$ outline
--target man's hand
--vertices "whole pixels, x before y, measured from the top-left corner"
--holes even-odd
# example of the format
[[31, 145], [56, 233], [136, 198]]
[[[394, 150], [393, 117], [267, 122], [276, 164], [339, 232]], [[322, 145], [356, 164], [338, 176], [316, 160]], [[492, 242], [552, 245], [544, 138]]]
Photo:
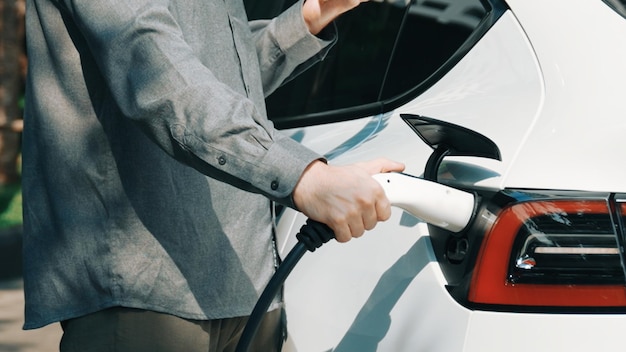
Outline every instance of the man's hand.
[[313, 162], [304, 172], [293, 193], [293, 199], [297, 208], [310, 218], [328, 225], [335, 233], [336, 240], [340, 242], [346, 242], [355, 237], [360, 237], [365, 231], [374, 228], [378, 221], [385, 221], [391, 216], [391, 206], [381, 186], [370, 176], [383, 172], [399, 172], [404, 170], [404, 164], [384, 159], [377, 159], [372, 161], [344, 166], [331, 166], [319, 161]]
[[369, 0], [306, 0], [303, 6], [302, 13], [306, 24], [312, 34], [316, 35], [331, 22], [340, 15], [356, 7], [362, 2], [366, 2]]

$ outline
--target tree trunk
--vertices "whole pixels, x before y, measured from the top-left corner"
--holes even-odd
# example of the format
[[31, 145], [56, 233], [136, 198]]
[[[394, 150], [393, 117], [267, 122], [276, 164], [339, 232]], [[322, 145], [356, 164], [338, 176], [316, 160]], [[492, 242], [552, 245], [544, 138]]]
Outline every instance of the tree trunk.
[[18, 159], [20, 151], [21, 111], [19, 104], [23, 91], [25, 68], [24, 21], [24, 0], [1, 0], [0, 5], [0, 185], [19, 182], [19, 171]]

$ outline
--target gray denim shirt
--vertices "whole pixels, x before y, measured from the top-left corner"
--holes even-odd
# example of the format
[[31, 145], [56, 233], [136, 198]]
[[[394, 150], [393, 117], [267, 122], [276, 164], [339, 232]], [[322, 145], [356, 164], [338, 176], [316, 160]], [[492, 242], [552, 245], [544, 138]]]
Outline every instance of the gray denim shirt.
[[284, 81], [324, 56], [331, 43], [309, 34], [302, 19], [301, 1], [274, 20], [248, 22], [241, 0], [27, 0], [27, 40], [29, 59], [23, 150], [25, 328], [34, 328], [113, 306], [143, 308], [193, 319], [210, 319], [248, 315], [274, 270], [270, 199], [291, 205], [291, 194], [303, 170], [318, 155], [276, 131], [265, 115], [264, 98]]

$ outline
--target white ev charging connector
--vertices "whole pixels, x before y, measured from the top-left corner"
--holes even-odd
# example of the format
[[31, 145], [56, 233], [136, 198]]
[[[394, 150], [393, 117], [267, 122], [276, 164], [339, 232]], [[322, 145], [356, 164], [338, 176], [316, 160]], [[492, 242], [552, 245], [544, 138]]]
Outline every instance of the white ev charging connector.
[[458, 232], [464, 229], [472, 218], [475, 206], [474, 194], [414, 176], [402, 173], [381, 173], [373, 176], [382, 186], [391, 205], [402, 209], [425, 222], [452, 232]]
[[[464, 229], [472, 218], [475, 207], [475, 199], [473, 194], [447, 186], [403, 173], [380, 173], [372, 177], [381, 184], [391, 205], [402, 209], [416, 217], [428, 223], [453, 232], [458, 232]], [[297, 235], [298, 242], [284, 260], [266, 287], [254, 308], [237, 346], [236, 352], [247, 352], [250, 344], [255, 335], [264, 313], [266, 312], [274, 297], [293, 268], [307, 250], [313, 252], [323, 244], [334, 238], [334, 234], [329, 227], [319, 222], [308, 220]]]
[[[409, 126], [433, 151], [427, 162], [424, 172], [424, 179], [402, 173], [381, 173], [373, 176], [381, 185], [392, 206], [400, 208], [429, 224], [442, 228], [451, 232], [459, 232], [465, 229], [473, 217], [476, 207], [476, 200], [474, 194], [435, 182], [437, 178], [440, 165], [445, 156], [471, 156], [501, 160], [501, 154], [496, 144], [488, 138], [472, 130], [446, 122], [422, 116], [409, 114], [401, 114], [402, 118]], [[259, 326], [261, 319], [292, 269], [307, 250], [313, 251], [335, 236], [332, 230], [325, 225], [315, 221], [308, 220], [297, 235], [298, 242], [283, 261], [265, 289], [252, 312], [237, 347], [236, 352], [246, 352]], [[400, 6], [406, 6], [413, 0], [374, 0]]]

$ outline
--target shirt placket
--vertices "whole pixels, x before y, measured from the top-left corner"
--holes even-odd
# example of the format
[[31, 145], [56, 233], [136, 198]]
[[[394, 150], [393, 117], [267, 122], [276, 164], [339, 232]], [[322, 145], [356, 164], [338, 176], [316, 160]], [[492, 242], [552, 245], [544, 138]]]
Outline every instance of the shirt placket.
[[234, 45], [241, 77], [244, 90], [247, 97], [250, 97], [250, 77], [249, 66], [244, 63], [248, 61], [243, 60], [242, 56], [246, 57], [250, 54], [247, 51], [247, 47], [244, 42], [247, 34], [244, 30], [238, 23], [236, 14], [238, 13], [236, 6], [235, 1], [224, 0], [226, 7], [228, 16], [228, 20], [231, 30], [233, 43]]

